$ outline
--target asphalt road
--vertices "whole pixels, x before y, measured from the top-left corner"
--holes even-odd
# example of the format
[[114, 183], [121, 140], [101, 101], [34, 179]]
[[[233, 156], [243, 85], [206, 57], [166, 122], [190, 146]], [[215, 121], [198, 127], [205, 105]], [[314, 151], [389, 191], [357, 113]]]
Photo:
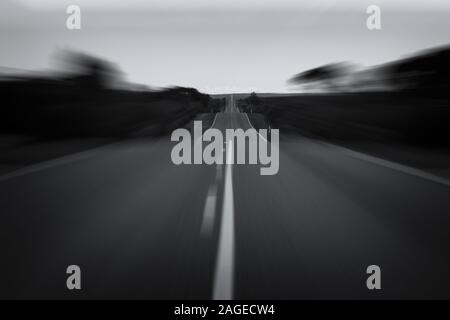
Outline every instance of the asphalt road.
[[[260, 165], [173, 165], [170, 156], [174, 143], [167, 137], [123, 142], [30, 167], [0, 178], [0, 298], [30, 298], [219, 299], [297, 299], [336, 298], [374, 299], [409, 298], [450, 298], [450, 186], [445, 182], [409, 169], [358, 156], [341, 148], [301, 137], [285, 137], [280, 133], [280, 169], [276, 176], [260, 176]], [[223, 131], [227, 128], [251, 128], [247, 116], [236, 109], [231, 96], [226, 111], [216, 116], [213, 127]], [[82, 290], [66, 289], [66, 268], [70, 265], [80, 265]], [[368, 290], [366, 268], [373, 263], [381, 268], [381, 290]], [[231, 147], [228, 142], [223, 148], [228, 157]]]

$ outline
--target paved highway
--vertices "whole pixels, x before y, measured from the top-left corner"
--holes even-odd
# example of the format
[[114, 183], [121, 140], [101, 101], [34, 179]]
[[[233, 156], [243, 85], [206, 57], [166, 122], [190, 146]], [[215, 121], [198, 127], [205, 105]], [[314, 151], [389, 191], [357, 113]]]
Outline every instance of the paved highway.
[[[354, 299], [429, 298], [450, 298], [450, 188], [447, 182], [413, 169], [395, 165], [321, 142], [301, 137], [286, 137], [280, 132], [280, 167], [277, 176], [260, 176], [259, 165], [173, 165], [170, 156], [174, 143], [167, 137], [126, 141], [26, 168], [0, 178], [0, 298], [51, 298], [228, 299], [294, 299], [347, 298]], [[237, 110], [234, 97], [229, 96], [226, 111], [216, 115], [213, 127], [219, 129], [252, 127], [246, 115]], [[82, 289], [70, 291], [66, 287], [66, 267], [80, 265]], [[381, 267], [381, 290], [368, 290], [366, 268], [374, 264]], [[233, 144], [226, 142], [223, 152], [229, 157]]]

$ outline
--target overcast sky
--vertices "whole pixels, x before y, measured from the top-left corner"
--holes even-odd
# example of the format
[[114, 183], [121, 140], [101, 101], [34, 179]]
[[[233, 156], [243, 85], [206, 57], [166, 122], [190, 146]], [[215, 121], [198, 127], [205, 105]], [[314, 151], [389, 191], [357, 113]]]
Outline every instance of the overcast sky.
[[18, 0], [17, 2], [26, 6], [42, 10], [54, 9], [71, 4], [77, 4], [84, 7], [104, 9], [106, 8], [123, 10], [123, 8], [132, 9], [178, 9], [182, 10], [215, 9], [235, 9], [244, 10], [258, 8], [283, 8], [312, 9], [338, 7], [345, 9], [353, 9], [358, 5], [363, 4], [367, 7], [368, 4], [374, 4], [386, 7], [390, 9], [397, 8], [401, 9], [412, 8], [420, 9], [427, 8], [437, 9], [448, 6], [448, 0], [432, 0], [422, 1], [400, 0], [379, 0], [375, 1], [357, 0], [188, 0], [129, 0], [125, 1], [121, 0]]
[[[56, 0], [1, 0], [0, 5], [0, 66], [32, 70], [37, 70], [52, 67], [51, 56], [57, 48], [70, 48], [94, 54], [117, 63], [128, 76], [128, 80], [156, 87], [174, 85], [192, 86], [209, 93], [245, 91], [284, 92], [290, 90], [285, 81], [296, 73], [331, 62], [348, 61], [368, 66], [385, 62], [422, 49], [450, 43], [450, 0], [411, 1], [397, 0], [366, 1], [362, 0], [335, 1], [267, 0], [149, 0], [80, 0], [76, 1]], [[82, 11], [82, 30], [70, 31], [65, 28], [66, 6], [73, 3], [80, 4]], [[366, 27], [366, 9], [369, 4], [378, 4], [382, 11], [382, 31], [369, 31]]]

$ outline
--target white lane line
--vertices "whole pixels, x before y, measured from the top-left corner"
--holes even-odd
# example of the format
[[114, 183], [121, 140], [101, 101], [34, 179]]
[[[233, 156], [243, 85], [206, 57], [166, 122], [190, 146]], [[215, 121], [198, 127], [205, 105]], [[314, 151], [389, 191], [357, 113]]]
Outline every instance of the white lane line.
[[102, 146], [93, 148], [83, 151], [72, 154], [58, 158], [44, 161], [39, 163], [27, 166], [6, 174], [0, 176], [0, 182], [6, 181], [14, 178], [37, 172], [70, 163], [85, 159], [91, 157], [100, 151], [106, 149], [110, 148], [113, 146], [123, 144], [123, 141], [119, 141]]
[[211, 235], [213, 230], [214, 225], [216, 205], [217, 195], [217, 187], [215, 183], [210, 185], [206, 199], [203, 214], [203, 218], [201, 228], [201, 236], [207, 237]]
[[213, 288], [213, 300], [231, 300], [233, 297], [234, 271], [234, 208], [232, 175], [233, 146], [233, 142], [231, 139], [227, 145], [227, 156], [223, 202], [222, 211], [221, 224], [216, 264], [215, 269]]
[[373, 163], [377, 165], [385, 167], [389, 169], [397, 171], [410, 175], [414, 176], [447, 186], [450, 186], [450, 181], [422, 170], [411, 167], [380, 158], [366, 154], [343, 147], [325, 142], [319, 142], [333, 148], [339, 150], [347, 155], [357, 159]]
[[216, 167], [216, 182], [219, 183], [221, 181], [222, 177], [223, 165], [219, 164], [217, 164]]
[[208, 129], [212, 129], [214, 127], [217, 117], [217, 113], [216, 113], [212, 124], [210, 128]]
[[218, 189], [217, 187], [221, 181], [222, 177], [223, 165], [217, 163], [216, 168], [215, 182], [210, 185], [206, 199], [204, 208], [203, 215], [202, 223], [200, 232], [202, 236], [207, 237], [211, 235], [214, 227], [214, 223], [216, 214], [216, 209], [217, 195]]
[[248, 122], [251, 127], [252, 128], [256, 131], [265, 142], [269, 142], [268, 141], [265, 137], [260, 134], [258, 130], [255, 129], [251, 123], [247, 114], [246, 112], [245, 115], [247, 118]]
[[[198, 143], [199, 144], [203, 143], [203, 136], [204, 132], [202, 127], [202, 134], [198, 136], [194, 142], [194, 143]], [[210, 128], [206, 129], [205, 131], [213, 128], [215, 124], [217, 117], [218, 113], [217, 115], [217, 112], [214, 118], [213, 122]]]

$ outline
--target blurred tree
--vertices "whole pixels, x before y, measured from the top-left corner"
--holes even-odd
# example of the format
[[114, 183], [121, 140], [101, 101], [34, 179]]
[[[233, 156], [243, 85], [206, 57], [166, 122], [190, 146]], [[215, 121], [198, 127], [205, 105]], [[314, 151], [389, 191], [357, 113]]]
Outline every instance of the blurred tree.
[[111, 88], [120, 87], [124, 82], [124, 74], [117, 65], [104, 59], [83, 53], [69, 50], [61, 50], [56, 53], [56, 58], [62, 65], [63, 72], [73, 81], [75, 81], [76, 85], [81, 86], [87, 89], [104, 88]]
[[351, 73], [351, 65], [345, 62], [335, 63], [326, 65], [308, 70], [298, 74], [293, 77], [289, 80], [289, 83], [300, 85], [305, 85], [309, 88], [318, 89], [337, 89], [341, 87], [340, 80]]
[[249, 105], [250, 109], [250, 113], [253, 113], [253, 108], [254, 108], [259, 105], [260, 101], [260, 99], [255, 92], [252, 92], [248, 98], [247, 97], [247, 101]]

